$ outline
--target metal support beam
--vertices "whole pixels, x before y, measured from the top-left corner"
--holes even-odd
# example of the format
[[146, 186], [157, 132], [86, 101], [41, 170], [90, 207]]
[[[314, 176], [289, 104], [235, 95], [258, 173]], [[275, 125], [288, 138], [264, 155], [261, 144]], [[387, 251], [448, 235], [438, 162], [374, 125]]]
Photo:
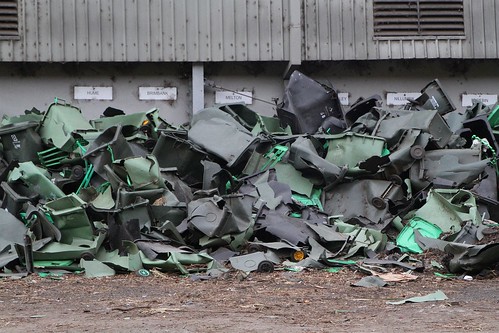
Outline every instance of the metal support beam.
[[283, 75], [284, 79], [288, 79], [292, 72], [301, 65], [302, 55], [302, 0], [290, 0], [290, 21], [289, 25], [290, 29], [290, 39], [289, 62]]
[[192, 113], [193, 115], [197, 113], [201, 110], [205, 108], [204, 101], [204, 67], [203, 63], [193, 63], [192, 66]]

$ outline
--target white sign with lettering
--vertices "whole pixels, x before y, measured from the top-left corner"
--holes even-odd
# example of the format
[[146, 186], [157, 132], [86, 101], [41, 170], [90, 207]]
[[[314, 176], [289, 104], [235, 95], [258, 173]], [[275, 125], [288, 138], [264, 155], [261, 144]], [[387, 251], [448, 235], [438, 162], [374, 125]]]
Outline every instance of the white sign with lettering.
[[218, 91], [216, 92], [215, 93], [215, 103], [218, 104], [244, 103], [249, 105], [252, 104], [252, 92], [243, 91], [233, 92], [222, 91]]
[[476, 100], [481, 102], [485, 105], [492, 105], [496, 103], [498, 99], [498, 95], [496, 94], [463, 94], [462, 97], [462, 106], [466, 107], [474, 105], [473, 104], [473, 100]]
[[177, 99], [177, 87], [139, 87], [139, 100], [165, 100], [172, 101]]
[[422, 94], [418, 92], [409, 92], [401, 93], [397, 92], [395, 93], [387, 93], [386, 99], [387, 105], [404, 105], [408, 103], [407, 99], [409, 98], [411, 99], [415, 99], [417, 98]]
[[74, 100], [113, 100], [113, 87], [103, 87], [81, 86], [74, 86]]
[[349, 93], [338, 93], [338, 97], [340, 101], [341, 105], [347, 106], [348, 104], [349, 106]]

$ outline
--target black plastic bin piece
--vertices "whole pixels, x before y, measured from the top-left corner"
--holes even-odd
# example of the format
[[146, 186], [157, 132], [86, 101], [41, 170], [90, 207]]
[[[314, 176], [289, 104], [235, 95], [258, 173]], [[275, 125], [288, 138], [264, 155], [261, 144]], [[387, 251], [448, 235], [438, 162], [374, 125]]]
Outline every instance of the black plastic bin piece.
[[13, 215], [19, 218], [24, 204], [29, 202], [35, 204], [37, 203], [39, 198], [39, 194], [31, 191], [25, 186], [21, 183], [13, 183], [1, 182], [1, 187], [4, 194], [2, 201], [1, 208], [6, 210]]
[[298, 71], [294, 71], [291, 75], [283, 97], [283, 101], [277, 108], [277, 114], [282, 124], [289, 125], [294, 135], [297, 134], [307, 133], [312, 134], [316, 132], [323, 122], [325, 118], [332, 116], [341, 120], [344, 118], [342, 107], [335, 89], [327, 88], [318, 82], [306, 76]]
[[33, 161], [34, 163], [38, 162], [38, 157], [37, 152], [43, 150], [42, 141], [40, 135], [35, 131], [35, 127], [38, 126], [38, 122], [29, 121], [24, 122], [14, 123], [0, 127], [0, 137], [3, 145], [4, 155], [7, 162], [10, 162], [16, 160], [20, 162]]
[[108, 177], [104, 167], [112, 163], [116, 160], [134, 156], [144, 156], [148, 153], [145, 149], [141, 150], [127, 141], [121, 132], [123, 126], [119, 125], [108, 128], [104, 132], [103, 131], [88, 148], [87, 152], [82, 158], [90, 162], [93, 166], [96, 173], [104, 179], [108, 181]]
[[430, 110], [437, 110], [439, 114], [443, 115], [450, 112], [454, 111], [456, 109], [452, 101], [446, 93], [442, 88], [440, 83], [438, 79], [435, 79], [426, 86], [421, 90], [422, 95], [415, 100], [415, 101], [425, 109]]
[[178, 177], [191, 186], [198, 184], [202, 184], [204, 168], [200, 161], [207, 159], [207, 153], [200, 148], [196, 146], [185, 138], [183, 138], [181, 133], [170, 133], [166, 131], [162, 132], [156, 145], [151, 154], [157, 158], [160, 168], [177, 168]]

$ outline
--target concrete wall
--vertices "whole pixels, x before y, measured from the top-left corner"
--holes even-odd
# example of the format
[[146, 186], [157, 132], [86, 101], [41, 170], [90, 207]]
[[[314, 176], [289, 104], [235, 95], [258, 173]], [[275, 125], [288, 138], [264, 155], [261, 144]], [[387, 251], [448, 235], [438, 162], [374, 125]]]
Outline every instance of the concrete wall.
[[[192, 109], [191, 65], [182, 63], [114, 64], [95, 64], [91, 63], [69, 64], [0, 63], [0, 114], [17, 115], [33, 107], [45, 112], [56, 96], [80, 108], [88, 119], [99, 117], [108, 105], [121, 109], [128, 113], [146, 111], [155, 107], [159, 108], [161, 116], [173, 124], [180, 124], [189, 120]], [[271, 115], [275, 112], [269, 103], [272, 99], [281, 97], [283, 89], [282, 73], [285, 67], [285, 63], [250, 63], [246, 64], [236, 63], [213, 63], [205, 67], [205, 76], [218, 86], [233, 90], [241, 90], [252, 91], [255, 98], [254, 103], [251, 107], [263, 114]], [[74, 86], [113, 86], [113, 101], [104, 101], [74, 100]], [[177, 87], [177, 101], [140, 101], [138, 95], [138, 86]], [[212, 106], [215, 102], [215, 93], [218, 89], [205, 87], [205, 106]], [[261, 99], [268, 102], [260, 102], [256, 98]]]
[[[88, 119], [97, 118], [108, 105], [122, 109], [128, 113], [144, 111], [157, 107], [164, 118], [175, 125], [188, 121], [192, 110], [191, 65], [187, 64], [63, 64], [10, 64], [2, 63], [0, 67], [0, 114], [18, 115], [28, 108], [36, 107], [44, 112], [56, 96], [80, 107]], [[301, 72], [323, 83], [332, 85], [340, 92], [348, 92], [350, 103], [362, 96], [367, 97], [377, 93], [385, 97], [386, 92], [418, 92], [431, 80], [439, 78], [444, 88], [457, 106], [461, 106], [461, 94], [466, 93], [499, 94], [497, 79], [499, 72], [497, 61], [489, 60], [458, 61], [444, 60], [393, 60], [389, 61], [357, 61], [306, 63], [302, 65]], [[273, 115], [275, 111], [273, 100], [282, 98], [285, 83], [282, 79], [281, 75], [287, 63], [265, 63], [213, 63], [205, 65], [205, 78], [217, 86], [232, 90], [244, 90], [253, 92], [254, 99], [251, 108], [264, 115]], [[113, 101], [73, 101], [73, 89], [75, 85], [104, 86], [113, 86]], [[176, 86], [178, 90], [177, 100], [172, 102], [160, 101], [138, 101], [138, 86]], [[220, 89], [205, 87], [205, 106], [212, 106], [215, 102], [215, 92]]]

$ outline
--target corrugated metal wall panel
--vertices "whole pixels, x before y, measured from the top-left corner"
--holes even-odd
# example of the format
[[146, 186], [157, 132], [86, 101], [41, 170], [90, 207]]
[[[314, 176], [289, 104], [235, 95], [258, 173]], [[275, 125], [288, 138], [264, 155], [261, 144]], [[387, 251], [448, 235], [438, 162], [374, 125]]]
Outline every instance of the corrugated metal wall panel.
[[[304, 0], [304, 60], [343, 60], [437, 58], [499, 58], [499, 0], [464, 0], [466, 38], [462, 39], [458, 38], [419, 39], [415, 38], [374, 38], [373, 29], [373, 13], [372, 0]], [[328, 15], [323, 14], [328, 11]]]
[[137, 61], [141, 62], [160, 61], [284, 61], [289, 51], [289, 36], [288, 17], [289, 0], [19, 0], [21, 38], [17, 40], [0, 40], [0, 61], [68, 61]]
[[124, 61], [135, 62], [164, 61], [173, 62], [194, 61], [289, 61], [291, 44], [299, 46], [302, 51], [302, 60], [340, 60], [438, 58], [499, 58], [499, 0], [464, 0], [466, 38], [411, 39], [397, 38], [374, 38], [371, 0], [302, 0], [302, 41], [290, 39], [290, 0], [19, 0], [20, 40], [0, 40], [0, 61], [79, 61]]

